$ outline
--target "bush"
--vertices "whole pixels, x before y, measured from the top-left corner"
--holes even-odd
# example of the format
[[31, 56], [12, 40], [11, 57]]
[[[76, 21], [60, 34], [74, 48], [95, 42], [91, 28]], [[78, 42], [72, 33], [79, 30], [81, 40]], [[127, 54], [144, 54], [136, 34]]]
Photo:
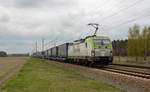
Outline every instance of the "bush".
[[7, 57], [7, 53], [3, 51], [0, 51], [0, 57]]

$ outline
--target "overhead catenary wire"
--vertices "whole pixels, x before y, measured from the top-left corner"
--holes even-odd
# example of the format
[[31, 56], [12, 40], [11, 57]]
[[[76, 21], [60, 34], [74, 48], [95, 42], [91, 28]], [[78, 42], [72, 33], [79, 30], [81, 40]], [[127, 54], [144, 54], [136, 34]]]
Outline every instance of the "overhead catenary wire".
[[[145, 12], [150, 12], [145, 10], [149, 10], [150, 8], [148, 7], [148, 8], [144, 8], [140, 10], [140, 12], [135, 12], [138, 13], [139, 16], [141, 14], [143, 15], [143, 11], [145, 11]], [[114, 21], [113, 23], [112, 21], [120, 18], [116, 18], [114, 19], [113, 17], [112, 20], [109, 20], [111, 24], [119, 23], [122, 20]], [[131, 16], [129, 16], [125, 18], [122, 18], [122, 19], [130, 19], [131, 18]], [[138, 16], [133, 15], [134, 16], [134, 18]], [[125, 16], [122, 16], [125, 17]], [[120, 17], [121, 18], [121, 17]], [[108, 23], [108, 22], [107, 22]]]
[[125, 11], [131, 8], [136, 6], [138, 4], [144, 1], [145, 0], [137, 0], [137, 1], [130, 5], [130, 6], [123, 8], [116, 12], [101, 19], [101, 21], [108, 19], [117, 15], [120, 13]]
[[52, 47], [54, 47], [64, 42], [65, 41], [61, 40], [54, 39], [52, 40], [51, 40], [48, 42], [44, 44], [44, 47], [48, 49]]
[[[89, 12], [91, 12], [97, 9], [101, 9], [100, 10], [108, 4], [110, 3], [111, 4], [110, 2], [108, 3], [107, 4], [108, 0], [105, 5], [105, 3], [101, 6], [103, 7], [99, 7], [91, 9]], [[127, 0], [122, 0], [120, 1], [116, 4], [113, 6], [117, 6], [117, 4], [123, 2], [121, 1], [125, 1]], [[110, 7], [111, 11], [113, 8], [114, 7]], [[86, 14], [89, 15], [89, 13]], [[98, 22], [97, 20], [96, 23]], [[95, 17], [94, 19], [96, 19]]]
[[119, 25], [114, 26], [104, 30], [111, 30], [116, 28], [120, 28], [118, 27], [121, 26], [135, 21], [142, 19], [146, 17], [150, 17], [150, 14], [147, 15], [142, 16], [144, 15], [141, 16], [135, 17], [137, 18], [131, 19], [129, 20], [119, 24]]
[[[106, 3], [109, 1], [105, 0], [101, 7], [99, 7], [99, 4], [98, 2], [96, 6], [95, 4], [96, 7], [91, 9], [90, 10], [88, 13], [88, 14], [92, 11], [98, 8], [102, 8], [109, 3]], [[97, 6], [98, 6], [98, 7], [97, 7]]]
[[[105, 17], [102, 20], [105, 20], [105, 18], [107, 19], [112, 17], [115, 16], [121, 12], [122, 12], [130, 8], [135, 6], [141, 2], [143, 2], [144, 0], [138, 0], [131, 5], [127, 7], [124, 8], [119, 10], [118, 12], [116, 12], [114, 14]], [[139, 17], [136, 18], [128, 20], [124, 22], [119, 24], [119, 25], [108, 28], [107, 28], [111, 30], [111, 29], [115, 29], [117, 27], [119, 28], [121, 26], [132, 22], [138, 20], [138, 19], [143, 19]], [[46, 44], [45, 45], [49, 45], [49, 43]], [[119, 11], [121, 11], [119, 12]], [[107, 17], [109, 17], [107, 18]], [[149, 15], [148, 15], [149, 16]]]
[[[104, 1], [104, 3], [102, 5], [99, 5], [99, 3], [97, 3], [96, 8], [94, 8], [89, 11], [90, 12], [96, 10], [96, 9], [101, 9], [107, 5], [111, 4], [112, 2], [108, 2], [108, 0]], [[122, 0], [117, 3], [121, 3], [122, 1], [126, 1], [126, 0]], [[112, 9], [112, 7], [109, 8]], [[116, 6], [117, 4], [115, 4]], [[114, 1], [113, 2], [114, 2]], [[98, 7], [97, 7], [98, 6]], [[101, 6], [101, 7], [100, 6]], [[89, 13], [88, 13], [89, 14]]]
[[[136, 1], [127, 7], [123, 8], [116, 12], [112, 14], [107, 16], [100, 20], [106, 20], [113, 17], [114, 16], [118, 15], [120, 12], [123, 12], [133, 7], [134, 7], [140, 3], [144, 1], [145, 0], [138, 0]], [[120, 26], [125, 24], [127, 23], [125, 22], [124, 22], [119, 25]], [[135, 20], [132, 19], [128, 21], [127, 22], [131, 22]], [[117, 24], [117, 26], [118, 26], [118, 25]], [[114, 28], [114, 27], [113, 26], [113, 28]]]

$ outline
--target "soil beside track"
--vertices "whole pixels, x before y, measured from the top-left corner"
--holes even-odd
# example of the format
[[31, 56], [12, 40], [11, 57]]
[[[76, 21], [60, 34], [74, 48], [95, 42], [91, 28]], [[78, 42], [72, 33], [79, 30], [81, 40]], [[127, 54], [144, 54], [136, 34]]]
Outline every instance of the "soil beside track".
[[61, 66], [68, 68], [83, 75], [84, 75], [96, 80], [100, 80], [100, 81], [114, 85], [120, 88], [122, 88], [128, 91], [129, 92], [150, 92], [150, 81], [149, 79], [139, 78], [141, 77], [136, 77], [128, 75], [117, 73], [107, 71], [99, 69], [86, 67], [77, 65], [70, 64], [66, 63], [62, 63], [54, 61], [46, 60], [48, 62]]
[[0, 57], [0, 87], [6, 82], [14, 75], [17, 73], [24, 64], [29, 58], [27, 57], [6, 57], [2, 58], [4, 57]]

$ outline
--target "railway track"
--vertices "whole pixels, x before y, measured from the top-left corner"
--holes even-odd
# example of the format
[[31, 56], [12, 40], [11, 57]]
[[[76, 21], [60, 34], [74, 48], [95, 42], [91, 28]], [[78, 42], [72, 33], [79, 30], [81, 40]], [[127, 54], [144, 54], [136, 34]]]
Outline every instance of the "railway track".
[[111, 64], [109, 65], [121, 66], [127, 67], [138, 68], [146, 69], [150, 69], [150, 67], [143, 66], [131, 65], [119, 64]]
[[129, 65], [115, 64], [111, 64], [107, 66], [106, 65], [103, 69], [102, 66], [94, 66], [93, 68], [101, 69], [106, 71], [118, 73], [132, 76], [137, 77], [145, 78], [146, 79], [150, 79], [150, 67], [138, 66]]
[[133, 67], [129, 65], [130, 66], [126, 65], [122, 65], [112, 64], [111, 65], [104, 67], [103, 70], [117, 73], [128, 75], [136, 77], [142, 77], [140, 78], [150, 79], [150, 68], [149, 67], [145, 67], [137, 66], [138, 67], [134, 66]]

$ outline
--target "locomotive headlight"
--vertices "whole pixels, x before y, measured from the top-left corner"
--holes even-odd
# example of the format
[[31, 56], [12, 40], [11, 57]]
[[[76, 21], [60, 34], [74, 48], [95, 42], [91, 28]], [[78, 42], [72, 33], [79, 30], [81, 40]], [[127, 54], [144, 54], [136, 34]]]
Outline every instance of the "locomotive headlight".
[[112, 53], [112, 51], [109, 52]]
[[113, 52], [111, 51], [110, 51], [110, 52], [111, 57]]
[[92, 57], [93, 56], [95, 56], [95, 51], [93, 49], [91, 52]]

